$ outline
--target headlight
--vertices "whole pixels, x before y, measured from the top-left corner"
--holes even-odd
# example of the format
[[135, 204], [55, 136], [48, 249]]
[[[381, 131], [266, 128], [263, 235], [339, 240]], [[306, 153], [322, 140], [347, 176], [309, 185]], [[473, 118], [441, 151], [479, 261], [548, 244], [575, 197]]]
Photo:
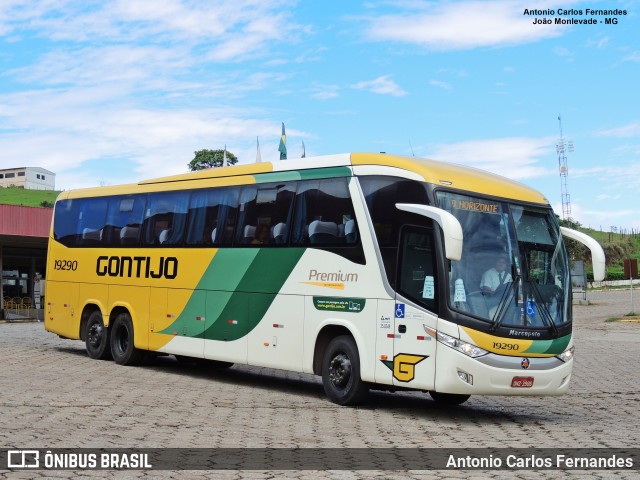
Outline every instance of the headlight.
[[572, 347], [566, 350], [562, 353], [559, 355], [556, 356], [565, 363], [569, 361], [573, 358], [574, 354], [575, 347], [573, 345]]
[[466, 343], [460, 340], [453, 337], [437, 331], [437, 340], [442, 343], [470, 357], [474, 358], [482, 356], [490, 353], [472, 344]]

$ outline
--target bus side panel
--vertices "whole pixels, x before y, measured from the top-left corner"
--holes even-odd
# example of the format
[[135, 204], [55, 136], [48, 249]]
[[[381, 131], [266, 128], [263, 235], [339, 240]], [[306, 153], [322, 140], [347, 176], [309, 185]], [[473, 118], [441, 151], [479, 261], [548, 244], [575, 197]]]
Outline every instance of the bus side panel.
[[[150, 334], [150, 348], [167, 353], [198, 358], [203, 358], [204, 352], [205, 309], [207, 293], [203, 290], [168, 289], [164, 292], [153, 292], [151, 298], [158, 303], [152, 307], [153, 316], [149, 323], [153, 330]], [[162, 304], [166, 307], [163, 311]]]
[[129, 313], [131, 317], [134, 331], [134, 346], [140, 349], [147, 350], [149, 347], [149, 330], [148, 311], [150, 295], [150, 287], [139, 287], [123, 285], [109, 285], [109, 313], [110, 317], [114, 309], [120, 307], [125, 308]]
[[206, 295], [206, 325], [204, 335], [204, 358], [225, 361], [234, 363], [247, 364], [248, 333], [250, 328], [249, 311], [250, 294], [240, 292], [208, 291]]
[[149, 349], [153, 351], [164, 351], [163, 347], [168, 343], [167, 334], [160, 333], [173, 322], [167, 307], [168, 289], [161, 287], [151, 288], [149, 306]]
[[[275, 299], [258, 325], [250, 332], [248, 340], [248, 362], [252, 365], [285, 369], [295, 371], [302, 371], [304, 312], [304, 297], [292, 295], [277, 295]], [[261, 304], [271, 301], [273, 295], [257, 294], [251, 294], [250, 313], [251, 317], [264, 310]]]
[[313, 373], [313, 366], [314, 348], [318, 337], [323, 328], [333, 326], [345, 327], [351, 333], [359, 350], [361, 377], [364, 381], [375, 382], [376, 354], [377, 303], [376, 299], [337, 296], [335, 294], [331, 296], [307, 296], [305, 303], [305, 317], [304, 340], [305, 349], [304, 360], [304, 372]]
[[79, 287], [77, 283], [53, 281], [50, 280], [47, 284], [47, 313], [45, 317], [45, 328], [49, 331], [70, 339], [80, 339], [80, 326], [81, 312], [77, 307], [78, 303]]
[[377, 299], [378, 308], [376, 318], [377, 329], [376, 342], [376, 359], [378, 359], [375, 364], [375, 383], [391, 385], [393, 381], [394, 343], [394, 317], [396, 305], [395, 300], [387, 300]]
[[93, 284], [81, 283], [79, 286], [79, 308], [85, 308], [83, 307], [90, 304], [98, 306], [103, 315], [106, 327], [108, 325], [108, 315], [106, 315], [107, 309], [106, 302], [108, 298], [108, 285], [100, 284]]

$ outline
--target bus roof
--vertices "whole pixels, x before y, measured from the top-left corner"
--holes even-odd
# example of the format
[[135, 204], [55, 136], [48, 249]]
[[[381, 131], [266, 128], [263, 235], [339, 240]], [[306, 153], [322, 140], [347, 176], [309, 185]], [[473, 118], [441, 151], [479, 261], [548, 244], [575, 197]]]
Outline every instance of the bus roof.
[[[166, 189], [168, 183], [181, 184], [188, 188], [197, 188], [203, 180], [213, 180], [216, 186], [256, 183], [257, 175], [282, 173], [282, 180], [294, 178], [286, 172], [300, 172], [299, 178], [306, 179], [305, 170], [316, 170], [320, 168], [339, 168], [343, 171], [347, 171], [344, 167], [359, 166], [390, 167], [411, 172], [410, 178], [422, 178], [426, 182], [450, 188], [533, 203], [548, 205], [548, 200], [537, 191], [518, 182], [476, 168], [421, 158], [378, 153], [349, 153], [343, 154], [295, 159], [271, 163], [267, 162], [237, 165], [221, 168], [214, 168], [142, 181], [135, 185], [109, 186], [63, 192], [59, 198], [71, 198], [92, 195], [98, 196], [129, 193], [133, 190], [152, 191], [161, 191]], [[380, 175], [384, 175], [384, 170], [380, 168]], [[264, 175], [266, 180], [271, 175]]]

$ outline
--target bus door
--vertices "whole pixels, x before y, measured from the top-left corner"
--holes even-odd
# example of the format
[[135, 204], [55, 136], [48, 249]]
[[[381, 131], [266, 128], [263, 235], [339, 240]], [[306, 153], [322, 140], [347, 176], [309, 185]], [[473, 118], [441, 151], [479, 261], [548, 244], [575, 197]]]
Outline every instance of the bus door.
[[433, 247], [433, 238], [434, 232], [432, 228], [404, 226], [400, 234], [396, 288], [397, 293], [394, 308], [394, 332], [393, 385], [432, 390], [434, 388], [436, 340], [427, 332], [430, 330], [435, 331], [437, 320], [436, 310], [438, 294], [435, 255]]

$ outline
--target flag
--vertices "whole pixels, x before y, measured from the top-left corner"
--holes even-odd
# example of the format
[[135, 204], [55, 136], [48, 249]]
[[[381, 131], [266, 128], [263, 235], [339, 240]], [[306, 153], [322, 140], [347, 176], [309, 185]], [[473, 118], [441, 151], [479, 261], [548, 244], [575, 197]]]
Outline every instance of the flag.
[[225, 167], [229, 166], [228, 165], [226, 148], [226, 144], [225, 143], [223, 157], [223, 162], [222, 166]]
[[284, 160], [287, 159], [286, 137], [284, 123], [282, 123], [282, 130], [281, 137], [278, 149], [280, 153], [280, 160]]
[[302, 153], [301, 158], [305, 158], [306, 156], [306, 151], [304, 141], [302, 141]]
[[258, 137], [256, 137], [257, 141], [257, 148], [256, 159], [256, 163], [261, 163], [262, 159], [261, 158], [261, 154], [260, 150], [259, 141]]

